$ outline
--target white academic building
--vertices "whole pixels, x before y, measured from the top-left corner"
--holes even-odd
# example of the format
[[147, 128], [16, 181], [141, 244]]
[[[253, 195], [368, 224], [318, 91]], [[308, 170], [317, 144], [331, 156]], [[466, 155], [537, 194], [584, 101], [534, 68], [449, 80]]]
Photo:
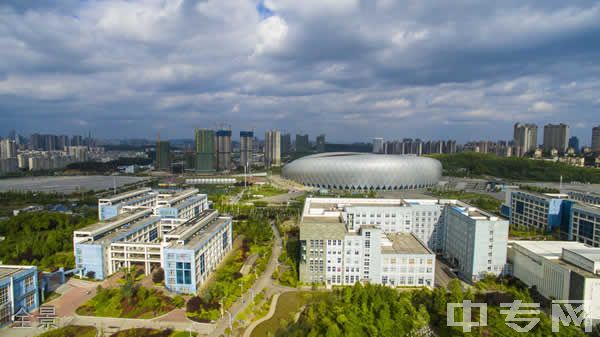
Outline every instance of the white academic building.
[[535, 287], [540, 294], [551, 300], [569, 300], [584, 301], [584, 311], [589, 314], [591, 319], [596, 320], [600, 319], [600, 248], [589, 247], [582, 243], [569, 241], [512, 241], [509, 243], [508, 260], [512, 265], [513, 275], [530, 287]]
[[[508, 223], [478, 209], [455, 200], [421, 199], [363, 199], [341, 198], [306, 198], [300, 226], [300, 281], [306, 283], [324, 283], [328, 285], [350, 285], [356, 282], [366, 282], [391, 286], [424, 287], [434, 287], [435, 253], [442, 253], [452, 260], [462, 276], [468, 280], [475, 281], [487, 274], [499, 275], [505, 272], [506, 248], [508, 233]], [[456, 232], [462, 233], [459, 241], [453, 237]]]
[[176, 190], [161, 190], [141, 189], [99, 200], [99, 222], [77, 230], [73, 234], [74, 251], [77, 271], [81, 276], [103, 279], [123, 268], [138, 266], [142, 267], [146, 274], [160, 267], [164, 268], [166, 288], [177, 293], [194, 294], [201, 285], [232, 248], [232, 218], [219, 215], [218, 211], [209, 208], [207, 195], [199, 193], [198, 189]]

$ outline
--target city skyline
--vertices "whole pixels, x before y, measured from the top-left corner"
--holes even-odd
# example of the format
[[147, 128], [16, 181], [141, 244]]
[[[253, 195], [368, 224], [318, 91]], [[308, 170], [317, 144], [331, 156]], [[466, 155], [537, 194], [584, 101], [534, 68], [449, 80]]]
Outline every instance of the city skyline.
[[0, 6], [0, 18], [9, 24], [0, 29], [3, 38], [0, 71], [0, 135], [15, 129], [20, 133], [86, 134], [88, 129], [98, 138], [155, 138], [159, 132], [164, 139], [192, 138], [195, 128], [216, 128], [217, 123], [228, 122], [234, 130], [254, 129], [259, 136], [272, 129], [314, 136], [324, 133], [331, 142], [369, 141], [373, 136], [388, 139], [416, 138], [429, 139], [455, 139], [461, 142], [478, 139], [510, 139], [514, 122], [570, 125], [570, 134], [579, 138], [582, 145], [591, 145], [591, 127], [598, 126], [598, 70], [593, 63], [600, 51], [595, 43], [600, 31], [600, 8], [593, 0], [566, 4], [543, 1], [488, 3], [483, 4], [434, 2], [416, 4], [349, 1], [236, 1], [222, 2], [170, 1], [86, 2], [63, 0], [51, 4], [22, 1], [4, 1]]

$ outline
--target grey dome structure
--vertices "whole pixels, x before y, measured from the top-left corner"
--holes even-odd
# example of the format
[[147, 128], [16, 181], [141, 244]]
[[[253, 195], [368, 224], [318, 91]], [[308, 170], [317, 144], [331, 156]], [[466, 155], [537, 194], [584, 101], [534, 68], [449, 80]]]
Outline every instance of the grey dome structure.
[[407, 155], [391, 155], [343, 152], [335, 152], [312, 155], [300, 158], [284, 166], [282, 170], [282, 177], [313, 187], [335, 189], [366, 190], [391, 190], [416, 189], [435, 185], [439, 182], [442, 172], [442, 164], [437, 160], [430, 158]]

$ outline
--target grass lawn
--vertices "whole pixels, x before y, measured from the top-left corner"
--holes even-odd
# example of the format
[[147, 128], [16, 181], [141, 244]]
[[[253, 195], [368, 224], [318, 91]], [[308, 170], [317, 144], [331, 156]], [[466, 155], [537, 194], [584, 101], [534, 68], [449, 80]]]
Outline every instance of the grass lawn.
[[317, 298], [319, 293], [301, 292], [290, 292], [281, 294], [276, 304], [276, 309], [273, 316], [269, 319], [259, 324], [251, 333], [251, 337], [260, 337], [274, 335], [281, 328], [285, 329], [294, 319], [294, 318], [303, 306], [316, 296]]
[[254, 198], [253, 195], [260, 195], [264, 197], [277, 196], [275, 195], [285, 194], [289, 191], [277, 188], [270, 184], [266, 184], [264, 185], [259, 185], [253, 186], [248, 189], [247, 193], [245, 193], [242, 199], [245, 200], [249, 200]]
[[472, 192], [452, 191], [444, 191], [430, 190], [430, 193], [436, 197], [440, 198], [451, 199], [457, 199], [488, 212], [499, 214], [500, 207], [503, 202], [489, 195]]
[[49, 331], [38, 336], [40, 337], [96, 337], [96, 328], [89, 326], [67, 326], [65, 327]]
[[[110, 337], [189, 337], [190, 333], [187, 331], [175, 331], [167, 329], [168, 330], [158, 330], [142, 328], [137, 328], [139, 329], [134, 329], [124, 330], [111, 335]], [[191, 336], [197, 336], [197, 333], [193, 332], [192, 331]]]

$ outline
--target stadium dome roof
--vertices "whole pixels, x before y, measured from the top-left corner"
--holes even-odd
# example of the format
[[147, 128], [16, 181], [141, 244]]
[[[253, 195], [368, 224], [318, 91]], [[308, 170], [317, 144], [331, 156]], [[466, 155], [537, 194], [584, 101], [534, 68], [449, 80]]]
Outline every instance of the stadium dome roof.
[[390, 155], [363, 153], [335, 152], [312, 155], [300, 158], [284, 166], [282, 170], [282, 177], [313, 187], [338, 189], [377, 190], [395, 190], [424, 188], [438, 183], [442, 172], [442, 164], [435, 159], [410, 155]]

